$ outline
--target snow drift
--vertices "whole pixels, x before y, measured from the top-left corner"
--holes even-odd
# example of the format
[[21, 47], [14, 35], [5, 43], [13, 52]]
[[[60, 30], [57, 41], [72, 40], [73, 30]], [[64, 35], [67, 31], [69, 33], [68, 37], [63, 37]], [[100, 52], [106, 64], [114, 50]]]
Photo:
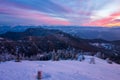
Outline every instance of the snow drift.
[[120, 65], [113, 63], [114, 64], [109, 64], [104, 60], [98, 59], [100, 58], [95, 58], [95, 64], [89, 64], [90, 57], [88, 56], [86, 56], [85, 59], [86, 60], [81, 62], [79, 61], [72, 60], [50, 61], [27, 61], [17, 62], [11, 61], [0, 63], [0, 80], [37, 80], [37, 73], [38, 71], [42, 71], [42, 79], [40, 80], [119, 80], [120, 76]]

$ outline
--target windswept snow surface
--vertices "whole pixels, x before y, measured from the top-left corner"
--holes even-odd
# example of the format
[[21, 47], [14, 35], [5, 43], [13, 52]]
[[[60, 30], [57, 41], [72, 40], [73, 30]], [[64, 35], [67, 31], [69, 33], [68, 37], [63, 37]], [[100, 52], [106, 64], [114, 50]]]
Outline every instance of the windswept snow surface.
[[0, 80], [38, 80], [36, 79], [37, 73], [38, 71], [42, 71], [42, 79], [40, 80], [120, 80], [120, 65], [113, 63], [114, 64], [109, 64], [105, 61], [97, 58], [95, 58], [96, 64], [89, 64], [89, 61], [90, 57], [86, 56], [86, 60], [81, 62], [73, 60], [67, 60], [55, 61], [28, 61], [16, 62], [12, 61], [4, 62], [0, 63]]

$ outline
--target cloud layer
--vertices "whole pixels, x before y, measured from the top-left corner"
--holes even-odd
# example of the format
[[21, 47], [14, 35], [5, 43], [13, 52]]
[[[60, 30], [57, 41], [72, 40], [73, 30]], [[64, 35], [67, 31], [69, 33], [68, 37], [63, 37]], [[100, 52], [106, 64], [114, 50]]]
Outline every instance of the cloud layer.
[[88, 26], [120, 26], [120, 0], [0, 0], [0, 23], [1, 25], [5, 24], [10, 25], [71, 25]]

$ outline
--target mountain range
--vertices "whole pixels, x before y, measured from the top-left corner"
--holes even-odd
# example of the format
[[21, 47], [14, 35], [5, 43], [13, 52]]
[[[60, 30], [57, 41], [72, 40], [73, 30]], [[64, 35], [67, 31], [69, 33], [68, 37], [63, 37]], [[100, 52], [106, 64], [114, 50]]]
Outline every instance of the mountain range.
[[96, 51], [99, 49], [89, 44], [88, 41], [80, 38], [75, 37], [67, 33], [63, 32], [59, 30], [48, 29], [40, 28], [29, 28], [22, 32], [11, 32], [13, 31], [7, 32], [5, 33], [0, 35], [0, 37], [10, 40], [15, 40], [13, 41], [22, 40], [26, 40], [28, 41], [31, 37], [32, 39], [32, 41], [39, 42], [41, 46], [44, 45], [48, 45], [48, 44], [54, 47], [54, 48], [58, 47], [59, 48], [66, 48], [70, 46], [76, 48], [88, 51]]
[[119, 40], [120, 40], [120, 35], [119, 37], [120, 31], [120, 27], [113, 27], [109, 28], [105, 27], [96, 27], [82, 26], [22, 26], [18, 25], [20, 26], [13, 26], [15, 27], [7, 26], [0, 26], [0, 34], [1, 34], [5, 33], [9, 31], [18, 32], [22, 32], [29, 28], [38, 28], [42, 27], [42, 28], [60, 30], [66, 33], [68, 33], [74, 36], [75, 36], [86, 39], [102, 39], [110, 41]]
[[[120, 51], [120, 40], [110, 41], [105, 40], [101, 39], [84, 39], [74, 35], [69, 34], [59, 30], [54, 29], [42, 28], [38, 27], [36, 28], [30, 28], [20, 31], [9, 31], [5, 33], [1, 34], [0, 33], [0, 37], [5, 39], [8, 40], [12, 40], [14, 42], [14, 45], [21, 45], [22, 47], [22, 44], [27, 47], [30, 45], [33, 46], [31, 42], [34, 42], [39, 49], [43, 51], [52, 51], [54, 49], [56, 50], [61, 49], [74, 48], [80, 50], [82, 50], [86, 52], [101, 52], [110, 57], [112, 57], [113, 60], [119, 63]], [[11, 45], [12, 47], [13, 45], [13, 44]], [[20, 42], [23, 41], [22, 43]]]

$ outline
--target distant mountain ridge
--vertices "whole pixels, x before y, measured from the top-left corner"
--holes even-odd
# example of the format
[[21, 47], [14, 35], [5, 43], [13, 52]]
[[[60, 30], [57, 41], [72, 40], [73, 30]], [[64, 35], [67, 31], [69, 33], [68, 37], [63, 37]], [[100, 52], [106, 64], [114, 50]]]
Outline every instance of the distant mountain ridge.
[[81, 38], [88, 39], [102, 39], [110, 41], [116, 40], [120, 40], [120, 35], [119, 37], [120, 31], [120, 27], [114, 27], [110, 28], [102, 27], [93, 27], [85, 26], [87, 27], [79, 26], [17, 26], [13, 27], [9, 26], [0, 26], [0, 34], [2, 34], [10, 31], [13, 32], [22, 32], [29, 28], [38, 28], [43, 27], [41, 28], [51, 29], [60, 30], [67, 33], [74, 35], [72, 36], [77, 36]]
[[0, 35], [1, 37], [14, 40], [24, 39], [25, 37], [34, 36], [46, 36], [54, 34], [61, 33], [61, 31], [57, 30], [52, 30], [40, 28], [29, 28], [24, 31], [19, 32], [15, 31], [9, 31], [5, 33]]
[[52, 29], [57, 29], [62, 30], [62, 31], [70, 34], [74, 36], [77, 36], [81, 38], [88, 39], [102, 39], [110, 41], [119, 40], [120, 40], [120, 35], [119, 37], [120, 31], [120, 27], [113, 27], [109, 28], [105, 27], [76, 27], [68, 26], [64, 27], [60, 26], [54, 27], [50, 26], [52, 27], [48, 26], [47, 28]]

